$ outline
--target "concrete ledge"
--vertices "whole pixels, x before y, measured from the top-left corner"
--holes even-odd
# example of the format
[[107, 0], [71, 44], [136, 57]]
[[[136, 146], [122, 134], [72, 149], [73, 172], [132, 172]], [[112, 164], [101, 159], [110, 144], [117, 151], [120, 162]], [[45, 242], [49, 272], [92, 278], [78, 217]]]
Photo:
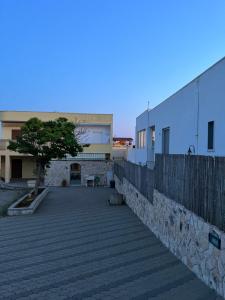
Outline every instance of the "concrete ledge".
[[17, 189], [13, 190], [1, 189], [0, 187], [0, 217], [3, 216], [7, 215], [8, 206], [9, 208], [17, 199], [21, 198], [21, 197], [29, 192], [29, 190], [28, 188], [22, 189]]
[[8, 208], [8, 216], [21, 215], [33, 214], [42, 201], [44, 199], [48, 192], [49, 191], [48, 188], [45, 188], [28, 207], [24, 207], [18, 208], [16, 206], [27, 197], [29, 193], [20, 198]]

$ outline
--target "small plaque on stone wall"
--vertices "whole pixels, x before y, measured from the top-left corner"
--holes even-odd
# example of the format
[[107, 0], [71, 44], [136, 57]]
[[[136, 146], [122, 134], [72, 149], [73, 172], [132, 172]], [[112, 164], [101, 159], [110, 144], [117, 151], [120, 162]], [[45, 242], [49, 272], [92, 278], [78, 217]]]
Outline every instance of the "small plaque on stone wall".
[[218, 249], [221, 249], [221, 240], [218, 234], [213, 230], [209, 232], [209, 242]]

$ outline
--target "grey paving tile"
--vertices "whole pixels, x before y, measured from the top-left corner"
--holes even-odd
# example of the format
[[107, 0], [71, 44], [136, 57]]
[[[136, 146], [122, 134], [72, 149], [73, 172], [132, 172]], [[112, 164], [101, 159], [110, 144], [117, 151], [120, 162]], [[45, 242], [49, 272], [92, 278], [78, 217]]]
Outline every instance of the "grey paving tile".
[[112, 190], [108, 188], [53, 188], [45, 200], [38, 209], [34, 216], [8, 217], [0, 219], [0, 263], [1, 267], [0, 286], [0, 299], [39, 299], [55, 300], [64, 299], [138, 299], [153, 299], [157, 300], [170, 299], [208, 299], [217, 300], [216, 294], [202, 283], [163, 246], [132, 212], [127, 206], [112, 207], [107, 205], [107, 200]]

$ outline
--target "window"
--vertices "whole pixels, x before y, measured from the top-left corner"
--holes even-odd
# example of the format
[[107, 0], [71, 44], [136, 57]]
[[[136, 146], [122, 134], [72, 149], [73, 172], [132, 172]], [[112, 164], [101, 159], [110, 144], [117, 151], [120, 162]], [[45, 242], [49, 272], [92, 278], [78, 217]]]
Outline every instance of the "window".
[[21, 130], [19, 129], [12, 129], [12, 140], [16, 140], [18, 136], [19, 138], [21, 135]]
[[209, 123], [208, 121], [208, 150], [214, 150], [214, 121], [210, 121]]
[[138, 148], [144, 148], [146, 144], [146, 131], [145, 129], [138, 132]]
[[85, 125], [77, 128], [77, 132], [80, 133], [79, 136], [79, 142], [82, 144], [110, 144], [111, 130], [110, 132], [111, 129], [109, 125]]
[[169, 150], [170, 134], [170, 129], [169, 127], [167, 128], [162, 129], [162, 153], [165, 154], [169, 154]]
[[155, 126], [152, 126], [150, 129], [150, 136], [151, 144], [151, 148], [154, 149], [155, 145]]

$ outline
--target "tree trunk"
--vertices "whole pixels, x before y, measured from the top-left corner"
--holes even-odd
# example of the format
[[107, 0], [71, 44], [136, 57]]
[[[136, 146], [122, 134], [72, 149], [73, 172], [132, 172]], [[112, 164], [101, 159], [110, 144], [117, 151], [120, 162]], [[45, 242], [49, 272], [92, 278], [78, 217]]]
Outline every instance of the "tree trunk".
[[37, 165], [37, 178], [35, 183], [35, 187], [34, 192], [36, 197], [38, 193], [38, 189], [40, 185], [42, 176], [42, 166], [40, 162], [38, 162]]

